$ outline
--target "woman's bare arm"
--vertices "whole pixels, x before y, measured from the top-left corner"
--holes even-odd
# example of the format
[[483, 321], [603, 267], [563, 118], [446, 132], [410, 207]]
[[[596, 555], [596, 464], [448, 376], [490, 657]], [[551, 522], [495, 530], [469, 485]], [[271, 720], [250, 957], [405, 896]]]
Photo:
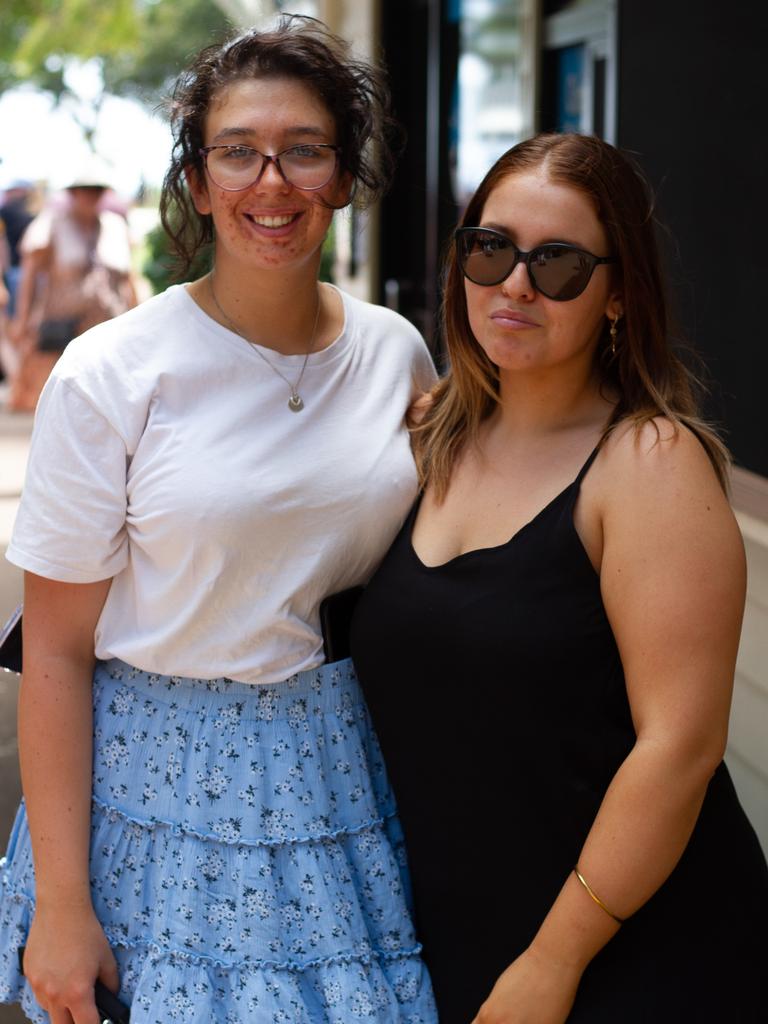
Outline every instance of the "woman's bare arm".
[[38, 290], [40, 286], [40, 274], [47, 266], [50, 254], [49, 249], [38, 249], [22, 254], [20, 283], [17, 292], [14, 316], [9, 326], [9, 336], [15, 345], [20, 345], [24, 342], [30, 327], [34, 302]]
[[[604, 503], [601, 584], [605, 606], [620, 650], [637, 741], [611, 782], [582, 851], [578, 865], [587, 882], [613, 914], [624, 919], [644, 904], [671, 874], [691, 835], [710, 779], [724, 754], [734, 673], [745, 597], [746, 576], [744, 551], [737, 524], [700, 443], [686, 430], [673, 437], [670, 425], [661, 422], [662, 438], [657, 444], [653, 424], [636, 436], [633, 429], [614, 439], [606, 455], [605, 478], [611, 479]], [[477, 1022], [502, 1021], [511, 1006], [522, 1024], [560, 1024], [567, 1016], [582, 971], [619, 927], [571, 873], [530, 948], [501, 978]]]
[[97, 976], [115, 991], [118, 983], [116, 967], [109, 947], [92, 909], [89, 880], [89, 857], [92, 756], [92, 678], [94, 666], [94, 631], [110, 585], [110, 579], [89, 584], [63, 584], [26, 573], [24, 603], [24, 665], [19, 701], [19, 745], [22, 779], [34, 859], [36, 887], [36, 906], [25, 955], [25, 971], [39, 1004], [49, 1012], [53, 1024], [74, 1020], [75, 1024], [97, 1024], [98, 1016], [92, 999], [93, 983]]

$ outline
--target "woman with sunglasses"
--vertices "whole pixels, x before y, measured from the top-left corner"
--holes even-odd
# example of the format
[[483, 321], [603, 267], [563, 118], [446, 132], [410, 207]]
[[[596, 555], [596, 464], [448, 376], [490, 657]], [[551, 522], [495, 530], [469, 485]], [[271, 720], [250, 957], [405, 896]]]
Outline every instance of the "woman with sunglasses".
[[695, 405], [692, 379], [671, 345], [649, 195], [634, 164], [606, 142], [575, 134], [545, 134], [513, 147], [492, 167], [467, 207], [447, 262], [443, 327], [452, 369], [435, 389], [414, 436], [424, 491], [357, 607], [352, 627], [352, 654], [377, 728], [400, 809], [414, 886], [416, 918], [442, 1024], [758, 1024], [767, 1007], [768, 870], [722, 761], [745, 590], [744, 551], [726, 495], [726, 451]]
[[[409, 891], [394, 803], [350, 660], [325, 661], [318, 609], [322, 599], [367, 580], [404, 519], [418, 488], [405, 413], [436, 378], [427, 347], [408, 321], [318, 282], [321, 248], [335, 210], [386, 185], [392, 130], [380, 71], [351, 59], [346, 46], [312, 19], [284, 17], [272, 31], [252, 31], [201, 53], [179, 80], [173, 99], [174, 152], [163, 195], [163, 218], [187, 263], [212, 241], [212, 271], [188, 286], [178, 285], [68, 345], [41, 399], [25, 489], [8, 557], [26, 570], [24, 660], [19, 729], [25, 807], [18, 816], [5, 865], [0, 913], [0, 999], [20, 1001], [31, 1020], [56, 1024], [96, 1024], [95, 980], [129, 1004], [132, 1024], [190, 1021], [338, 1024], [435, 1024], [432, 994], [408, 910]], [[24, 944], [24, 978], [18, 972], [17, 949]]]

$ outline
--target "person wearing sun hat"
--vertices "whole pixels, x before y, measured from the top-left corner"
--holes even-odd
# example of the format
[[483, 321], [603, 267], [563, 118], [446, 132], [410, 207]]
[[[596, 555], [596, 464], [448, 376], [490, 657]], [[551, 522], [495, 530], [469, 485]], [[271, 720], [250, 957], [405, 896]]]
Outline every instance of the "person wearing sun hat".
[[110, 188], [110, 173], [102, 161], [94, 155], [82, 163], [69, 179], [61, 205], [49, 204], [28, 226], [20, 242], [22, 269], [15, 314], [10, 327], [11, 338], [23, 353], [22, 365], [10, 391], [9, 406], [12, 410], [33, 410], [53, 366], [69, 341], [91, 327], [136, 306], [136, 295], [132, 280], [130, 239], [126, 220], [113, 210], [104, 208], [103, 197]]
[[70, 177], [69, 183], [65, 186], [67, 190], [80, 189], [89, 189], [105, 191], [111, 187], [112, 175], [106, 163], [95, 154], [91, 154], [78, 165], [74, 173]]

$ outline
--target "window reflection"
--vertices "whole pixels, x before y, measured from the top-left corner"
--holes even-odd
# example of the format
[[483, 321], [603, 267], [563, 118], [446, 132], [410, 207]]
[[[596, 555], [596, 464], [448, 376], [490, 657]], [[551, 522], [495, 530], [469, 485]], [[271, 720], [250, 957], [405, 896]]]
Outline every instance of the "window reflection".
[[454, 162], [454, 195], [459, 206], [463, 206], [493, 162], [504, 152], [530, 133], [530, 56], [532, 52], [530, 35], [533, 20], [530, 0], [460, 0], [460, 52], [458, 65], [456, 135]]

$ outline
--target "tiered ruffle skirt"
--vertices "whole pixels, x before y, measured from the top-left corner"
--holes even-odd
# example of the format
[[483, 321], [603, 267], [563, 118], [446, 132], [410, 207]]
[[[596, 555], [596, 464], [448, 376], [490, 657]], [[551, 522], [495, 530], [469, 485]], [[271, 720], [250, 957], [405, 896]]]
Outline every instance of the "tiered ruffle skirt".
[[[115, 660], [98, 664], [94, 679], [94, 778], [91, 850], [93, 904], [117, 958], [123, 999], [131, 1005], [131, 1024], [353, 1024], [436, 1024], [430, 984], [411, 922], [407, 871], [401, 835], [380, 751], [350, 661], [325, 665], [275, 685], [251, 686], [224, 679], [209, 681], [152, 675]], [[0, 911], [0, 1002], [19, 1001], [32, 1022], [48, 1022], [17, 967], [17, 948], [24, 943], [34, 908], [34, 877], [26, 814], [21, 805], [3, 863]]]

